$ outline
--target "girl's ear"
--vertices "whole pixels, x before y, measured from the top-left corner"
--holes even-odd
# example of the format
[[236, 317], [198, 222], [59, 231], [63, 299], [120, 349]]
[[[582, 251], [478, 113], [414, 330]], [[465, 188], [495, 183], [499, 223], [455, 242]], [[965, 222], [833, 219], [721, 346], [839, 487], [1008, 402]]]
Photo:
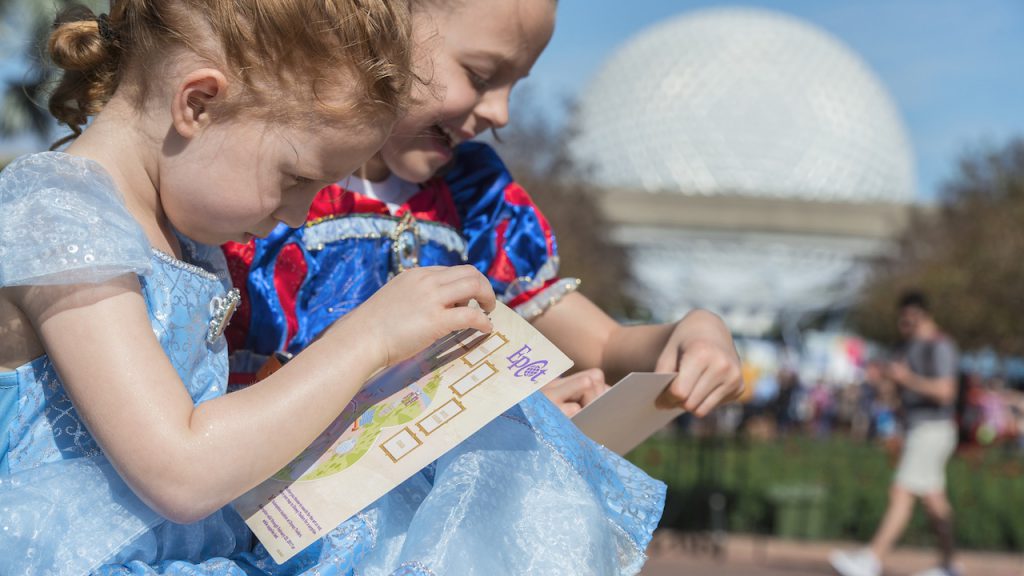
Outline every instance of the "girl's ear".
[[193, 137], [205, 126], [211, 122], [211, 105], [226, 98], [228, 81], [224, 74], [218, 70], [210, 68], [205, 68], [192, 71], [185, 76], [174, 95], [172, 103], [172, 117], [175, 130], [183, 137], [189, 139]]

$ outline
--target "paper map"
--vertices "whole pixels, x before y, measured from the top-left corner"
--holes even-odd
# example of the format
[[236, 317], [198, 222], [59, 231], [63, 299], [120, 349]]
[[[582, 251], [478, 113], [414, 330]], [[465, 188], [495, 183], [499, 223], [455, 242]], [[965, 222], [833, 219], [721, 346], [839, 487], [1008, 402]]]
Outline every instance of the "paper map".
[[272, 477], [234, 502], [234, 506], [277, 563], [282, 563], [367, 506], [570, 367], [572, 362], [515, 312], [499, 303], [490, 315], [494, 328], [490, 335], [468, 330], [445, 337], [417, 356], [377, 375], [356, 395], [339, 417], [301, 454]]

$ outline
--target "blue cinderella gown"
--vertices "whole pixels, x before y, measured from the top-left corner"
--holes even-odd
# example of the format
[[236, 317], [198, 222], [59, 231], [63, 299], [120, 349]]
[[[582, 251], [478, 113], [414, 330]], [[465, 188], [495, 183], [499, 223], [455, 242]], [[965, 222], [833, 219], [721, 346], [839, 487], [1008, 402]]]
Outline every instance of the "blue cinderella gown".
[[[535, 394], [283, 565], [276, 565], [229, 505], [201, 521], [185, 525], [172, 523], [147, 507], [122, 481], [77, 415], [50, 360], [44, 355], [10, 372], [0, 373], [0, 574], [179, 574], [186, 575], [374, 574], [629, 574], [637, 572], [663, 504], [664, 487], [621, 459], [588, 441], [544, 398]], [[19, 157], [0, 176], [0, 286], [99, 282], [124, 273], [138, 274], [155, 334], [196, 404], [223, 395], [228, 379], [226, 342], [211, 326], [230, 288], [221, 251], [182, 239], [182, 261], [152, 249], [103, 168], [95, 162], [56, 152]]]

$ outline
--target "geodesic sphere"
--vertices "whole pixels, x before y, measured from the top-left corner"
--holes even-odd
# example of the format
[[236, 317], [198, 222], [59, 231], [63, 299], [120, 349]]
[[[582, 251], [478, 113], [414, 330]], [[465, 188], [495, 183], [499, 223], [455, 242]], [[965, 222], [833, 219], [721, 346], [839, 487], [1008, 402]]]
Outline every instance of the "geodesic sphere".
[[609, 59], [582, 95], [575, 120], [578, 133], [571, 146], [576, 159], [589, 167], [596, 185], [689, 195], [735, 195], [859, 202], [876, 201], [911, 202], [915, 191], [913, 155], [899, 114], [882, 84], [863, 61], [830, 34], [793, 17], [759, 9], [712, 9], [689, 13], [650, 28], [629, 41]]

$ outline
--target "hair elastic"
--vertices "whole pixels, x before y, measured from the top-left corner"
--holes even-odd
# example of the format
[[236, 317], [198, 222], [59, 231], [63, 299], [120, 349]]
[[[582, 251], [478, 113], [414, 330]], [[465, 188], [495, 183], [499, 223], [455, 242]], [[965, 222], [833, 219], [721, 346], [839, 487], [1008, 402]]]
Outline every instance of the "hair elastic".
[[100, 35], [104, 42], [108, 44], [116, 43], [118, 34], [111, 24], [110, 19], [108, 14], [104, 13], [96, 17], [96, 20]]

